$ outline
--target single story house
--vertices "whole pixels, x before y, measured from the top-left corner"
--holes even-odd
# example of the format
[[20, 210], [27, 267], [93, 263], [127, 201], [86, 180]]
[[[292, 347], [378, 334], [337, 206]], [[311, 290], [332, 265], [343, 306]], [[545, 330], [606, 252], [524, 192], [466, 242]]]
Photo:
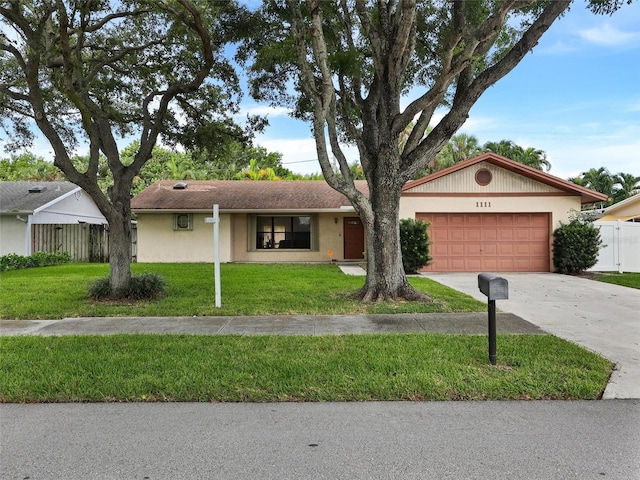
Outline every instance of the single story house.
[[[364, 227], [349, 201], [322, 181], [158, 181], [132, 199], [132, 208], [138, 223], [138, 262], [213, 262], [213, 242], [212, 225], [205, 220], [212, 215], [213, 204], [218, 204], [220, 213], [220, 258], [222, 262], [304, 262], [355, 261], [364, 259]], [[489, 152], [405, 185], [400, 202], [400, 217], [428, 220], [433, 261], [429, 271], [551, 271], [552, 230], [569, 219], [572, 211], [579, 211], [582, 205], [606, 200], [606, 196]], [[359, 181], [356, 187], [367, 194], [367, 182]]]
[[620, 221], [640, 222], [640, 192], [624, 200], [614, 204], [604, 209], [602, 217], [597, 220], [598, 222], [613, 221], [622, 220]]
[[17, 182], [0, 182], [0, 255], [15, 254], [27, 256], [37, 251], [44, 251], [52, 253], [68, 252], [75, 261], [90, 261], [92, 257], [102, 259], [104, 250], [108, 248], [106, 220], [90, 196], [78, 186], [70, 182], [15, 181]]

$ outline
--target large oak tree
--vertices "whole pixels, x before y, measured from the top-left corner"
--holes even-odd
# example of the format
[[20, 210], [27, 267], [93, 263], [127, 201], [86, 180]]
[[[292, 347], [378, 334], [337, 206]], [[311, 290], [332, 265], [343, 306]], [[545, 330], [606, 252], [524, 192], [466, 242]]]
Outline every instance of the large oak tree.
[[[110, 238], [110, 290], [116, 297], [127, 290], [131, 279], [131, 218], [130, 203], [132, 182], [150, 157], [157, 141], [188, 143], [201, 125], [209, 125], [217, 119], [224, 123], [235, 108], [239, 82], [224, 54], [225, 45], [242, 32], [237, 29], [243, 12], [232, 0], [3, 0], [0, 6], [0, 125], [9, 138], [9, 147], [21, 148], [32, 142], [36, 128], [51, 144], [55, 157], [54, 163], [70, 180], [83, 188], [94, 200], [109, 222]], [[128, 162], [121, 161], [118, 140], [124, 137], [137, 138], [138, 148]], [[105, 194], [98, 182], [101, 155], [105, 158], [114, 182]], [[71, 160], [77, 148], [87, 144], [89, 153], [83, 169]]]
[[[403, 270], [399, 238], [399, 200], [403, 185], [426, 168], [466, 120], [472, 106], [487, 89], [513, 70], [549, 28], [570, 6], [572, 0], [340, 0], [333, 2], [318, 0], [270, 0], [264, 2], [260, 13], [263, 24], [250, 46], [253, 62], [250, 72], [254, 98], [292, 106], [297, 117], [310, 121], [319, 159], [326, 182], [349, 198], [366, 227], [367, 277], [359, 296], [365, 300], [423, 297], [409, 285]], [[367, 196], [356, 188], [341, 144], [346, 141], [356, 144], [369, 189]], [[621, 0], [592, 0], [588, 5], [598, 13], [611, 13], [622, 4]], [[429, 129], [436, 109], [447, 108], [444, 117]], [[339, 174], [332, 169], [331, 155], [336, 158], [340, 168]]]

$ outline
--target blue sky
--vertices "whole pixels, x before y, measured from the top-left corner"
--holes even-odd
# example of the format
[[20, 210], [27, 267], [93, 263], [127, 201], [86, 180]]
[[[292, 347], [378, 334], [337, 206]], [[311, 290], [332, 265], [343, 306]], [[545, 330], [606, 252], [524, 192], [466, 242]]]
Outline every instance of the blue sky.
[[[460, 131], [477, 137], [481, 143], [509, 139], [524, 147], [533, 147], [545, 151], [552, 165], [551, 173], [562, 178], [573, 176], [591, 168], [607, 167], [611, 173], [626, 172], [640, 176], [640, 2], [636, 0], [611, 16], [594, 15], [584, 7], [584, 2], [577, 1], [565, 16], [554, 23], [534, 50], [509, 74], [486, 92], [472, 109], [468, 120]], [[288, 117], [285, 109], [257, 105], [245, 98], [244, 111], [268, 113], [270, 125], [256, 142], [270, 150], [282, 153], [285, 166], [297, 173], [319, 172], [314, 143], [308, 125]], [[350, 161], [357, 161], [357, 149], [346, 148]]]

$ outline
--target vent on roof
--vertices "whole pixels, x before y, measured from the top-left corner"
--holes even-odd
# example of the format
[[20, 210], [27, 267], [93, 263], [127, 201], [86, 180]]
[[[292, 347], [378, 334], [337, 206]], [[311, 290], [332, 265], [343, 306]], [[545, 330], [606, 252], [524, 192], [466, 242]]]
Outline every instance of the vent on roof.
[[175, 190], [183, 190], [187, 188], [187, 183], [183, 182], [179, 182], [175, 184], [174, 183], [173, 188]]
[[47, 189], [43, 186], [41, 185], [37, 185], [29, 188], [29, 193], [40, 193], [46, 190]]

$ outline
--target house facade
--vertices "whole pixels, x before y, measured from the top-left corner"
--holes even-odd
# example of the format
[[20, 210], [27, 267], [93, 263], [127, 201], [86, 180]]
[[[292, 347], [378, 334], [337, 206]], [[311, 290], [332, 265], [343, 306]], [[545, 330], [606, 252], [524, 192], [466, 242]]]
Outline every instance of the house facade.
[[37, 251], [55, 253], [68, 252], [75, 261], [102, 260], [108, 248], [106, 220], [88, 194], [75, 184], [68, 182], [0, 182], [0, 255], [15, 254], [27, 256]]
[[[358, 261], [364, 258], [364, 228], [349, 201], [322, 181], [159, 181], [147, 188], [131, 201], [138, 224], [138, 262], [213, 262], [213, 242], [212, 225], [206, 221], [212, 216], [213, 205], [218, 203], [220, 214], [220, 258], [222, 262], [307, 262]], [[433, 262], [427, 269], [431, 271], [552, 271], [551, 252], [553, 230], [569, 219], [572, 211], [579, 211], [582, 204], [606, 200], [606, 196], [494, 154], [485, 154], [405, 185], [400, 202], [400, 217], [429, 221]], [[366, 181], [359, 181], [356, 187], [367, 195]]]
[[[186, 182], [158, 181], [132, 199], [132, 208], [138, 222], [138, 262], [213, 262], [212, 226], [206, 219], [212, 217], [213, 204], [219, 205], [220, 219], [220, 262], [317, 262], [359, 260], [364, 259], [364, 230], [361, 222], [346, 197], [332, 189], [323, 181], [192, 181]], [[366, 192], [366, 182], [358, 182], [358, 187]]]

